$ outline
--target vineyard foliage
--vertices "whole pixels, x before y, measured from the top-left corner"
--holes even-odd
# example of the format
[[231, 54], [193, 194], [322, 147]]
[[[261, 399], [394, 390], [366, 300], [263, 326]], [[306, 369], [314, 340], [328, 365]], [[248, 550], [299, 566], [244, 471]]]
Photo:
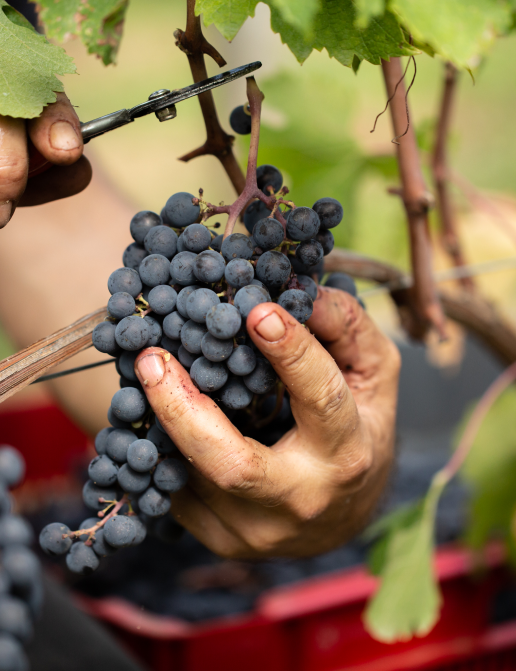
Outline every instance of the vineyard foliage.
[[[264, 0], [271, 13], [271, 27], [302, 64], [314, 50], [323, 51], [338, 62], [357, 73], [363, 60], [375, 65], [393, 57], [428, 54], [474, 74], [497, 37], [507, 35], [515, 26], [516, 0], [294, 0]], [[105, 65], [115, 63], [130, 0], [37, 0], [45, 36], [35, 31], [5, 0], [0, 0], [0, 65], [3, 76], [0, 92], [0, 114], [32, 119], [64, 89], [57, 76], [75, 72], [75, 65], [58, 44], [74, 37], [80, 38], [89, 52], [100, 58]], [[340, 197], [350, 215], [348, 225], [337, 243], [347, 246], [353, 238], [352, 215], [359, 180], [368, 172], [392, 178], [395, 173], [394, 157], [368, 157], [353, 138], [342, 130], [349, 115], [350, 102], [332, 98], [332, 76], [312, 78], [309, 95], [293, 105], [296, 93], [291, 72], [279, 74], [267, 82], [267, 100], [281, 108], [286, 99], [289, 104], [289, 126], [285, 129], [263, 128], [260, 161], [274, 163], [278, 152], [291, 167], [291, 176], [308, 203], [317, 200], [321, 181], [330, 192], [339, 185]], [[435, 512], [444, 483], [435, 477], [426, 498], [381, 520], [367, 531], [366, 538], [372, 542], [371, 570], [381, 578], [380, 588], [364, 614], [364, 622], [372, 635], [387, 642], [426, 634], [438, 619], [441, 599], [433, 570]], [[475, 492], [467, 541], [475, 548], [481, 548], [494, 532], [506, 541], [512, 557], [516, 560], [516, 548], [512, 531], [516, 506], [516, 444], [500, 427], [506, 427], [514, 415], [516, 393], [507, 391], [494, 407], [475, 442], [463, 473]], [[232, 41], [248, 17], [254, 16], [258, 0], [197, 0], [195, 8], [206, 26], [214, 25], [227, 40]], [[319, 184], [310, 177], [310, 168], [317, 169]], [[306, 114], [319, 122], [306, 126]], [[170, 26], [170, 35], [177, 26]]]

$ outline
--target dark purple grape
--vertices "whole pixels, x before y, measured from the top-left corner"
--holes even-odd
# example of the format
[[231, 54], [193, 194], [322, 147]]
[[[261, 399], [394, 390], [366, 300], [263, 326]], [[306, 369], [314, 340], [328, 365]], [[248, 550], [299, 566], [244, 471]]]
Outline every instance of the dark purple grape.
[[312, 209], [318, 214], [322, 230], [330, 229], [338, 225], [341, 221], [343, 217], [343, 208], [339, 201], [333, 198], [328, 197], [326, 198], [322, 198], [317, 201], [314, 204]]
[[232, 129], [235, 133], [242, 135], [250, 134], [251, 130], [251, 118], [249, 110], [249, 105], [245, 104], [234, 108], [230, 115], [229, 122]]
[[256, 267], [256, 277], [268, 287], [273, 288], [278, 288], [284, 284], [289, 278], [291, 273], [291, 265], [289, 259], [282, 253], [275, 251], [267, 251], [259, 257]]
[[119, 292], [125, 292], [136, 298], [141, 293], [143, 288], [139, 273], [135, 270], [131, 268], [120, 268], [112, 272], [108, 280], [108, 290], [112, 295]]
[[258, 221], [253, 228], [253, 238], [258, 246], [264, 251], [270, 250], [276, 248], [283, 242], [285, 234], [283, 227], [280, 222], [272, 218], [265, 218]]
[[172, 260], [170, 264], [170, 274], [174, 283], [184, 286], [193, 285], [196, 279], [193, 270], [197, 254], [190, 251], [184, 251], [177, 254]]
[[211, 243], [211, 232], [203, 225], [194, 223], [185, 229], [182, 234], [184, 247], [189, 251], [196, 253], [196, 254], [208, 249]]
[[228, 378], [228, 372], [226, 366], [222, 363], [215, 363], [202, 356], [195, 360], [190, 369], [190, 376], [199, 389], [204, 392], [211, 392], [216, 391], [222, 387], [226, 382]]
[[198, 280], [205, 283], [215, 283], [221, 280], [224, 275], [225, 265], [224, 259], [218, 251], [206, 250], [198, 254], [193, 265], [193, 273]]
[[176, 252], [178, 236], [174, 230], [167, 226], [159, 225], [150, 229], [144, 240], [144, 247], [149, 254], [157, 254], [162, 255], [169, 259], [173, 257]]
[[136, 243], [131, 243], [125, 250], [123, 254], [122, 260], [124, 267], [128, 267], [137, 271], [140, 265], [143, 260], [148, 254], [146, 250], [140, 245]]
[[278, 300], [278, 304], [293, 316], [298, 321], [302, 324], [306, 322], [310, 317], [313, 311], [313, 301], [307, 292], [294, 289], [290, 289], [281, 294]]
[[254, 268], [250, 262], [244, 259], [237, 258], [230, 261], [225, 268], [225, 277], [226, 281], [230, 286], [238, 289], [248, 285], [254, 278]]
[[158, 254], [153, 254], [146, 257], [141, 263], [138, 271], [141, 279], [148, 287], [152, 288], [159, 285], [167, 284], [170, 279], [170, 262], [165, 256]]
[[274, 194], [280, 190], [283, 183], [283, 177], [280, 171], [274, 166], [266, 164], [258, 167], [256, 173], [258, 188], [262, 190], [266, 195], [270, 195], [270, 191], [269, 187], [272, 187]]
[[287, 218], [287, 224], [286, 229], [287, 235], [291, 240], [300, 241], [310, 240], [315, 237], [318, 232], [320, 227], [320, 223], [318, 215], [313, 209], [306, 207], [298, 207], [290, 211]]
[[192, 201], [194, 197], [192, 194], [185, 192], [180, 192], [171, 196], [163, 209], [163, 213], [167, 223], [180, 228], [193, 224], [198, 218], [200, 213], [200, 209], [199, 205], [194, 205]]
[[125, 292], [117, 292], [110, 297], [107, 306], [109, 314], [116, 319], [122, 319], [131, 315], [135, 312], [136, 303], [133, 297], [129, 294]]
[[143, 244], [145, 238], [148, 232], [154, 227], [162, 224], [162, 220], [159, 215], [151, 211], [141, 211], [134, 215], [130, 223], [130, 233], [136, 243]]
[[309, 267], [313, 267], [322, 261], [324, 254], [323, 249], [320, 243], [313, 239], [308, 241], [304, 241], [296, 247], [296, 258], [303, 264]]
[[224, 240], [221, 246], [221, 252], [226, 262], [230, 262], [232, 259], [239, 258], [248, 260], [252, 258], [254, 248], [251, 239], [245, 235], [237, 233], [233, 233]]
[[[239, 310], [234, 306], [228, 303], [213, 306], [206, 316], [206, 322], [207, 330], [215, 337], [224, 340], [232, 338], [237, 334], [241, 326], [242, 320]], [[200, 353], [200, 350], [194, 353]]]

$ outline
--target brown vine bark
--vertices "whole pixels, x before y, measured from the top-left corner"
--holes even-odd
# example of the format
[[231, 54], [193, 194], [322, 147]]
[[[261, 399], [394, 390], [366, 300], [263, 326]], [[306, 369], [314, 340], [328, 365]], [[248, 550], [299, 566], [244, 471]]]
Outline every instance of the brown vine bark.
[[[227, 134], [220, 125], [212, 92], [208, 91], [199, 95], [198, 97], [206, 128], [207, 139], [202, 146], [182, 156], [180, 160], [187, 162], [196, 157], [206, 155], [212, 155], [218, 158], [226, 172], [237, 193], [241, 193], [245, 186], [245, 177], [233, 153], [232, 147], [235, 136]], [[187, 55], [194, 82], [198, 82], [208, 77], [204, 56], [206, 54], [213, 58], [218, 65], [222, 67], [227, 63], [218, 52], [204, 37], [201, 27], [200, 17], [195, 15], [195, 0], [187, 0], [187, 17], [186, 30], [177, 29], [174, 34], [176, 38], [176, 45]]]
[[413, 338], [422, 340], [431, 326], [436, 328], [442, 338], [445, 334], [444, 319], [432, 274], [432, 254], [428, 223], [428, 211], [433, 199], [424, 182], [415, 134], [412, 126], [407, 127], [408, 122], [407, 113], [408, 107], [401, 65], [399, 58], [391, 58], [391, 61], [382, 61], [382, 68], [388, 97], [390, 101], [391, 118], [395, 136], [398, 140], [396, 148], [401, 184], [401, 195], [407, 215], [410, 244], [412, 273], [415, 285], [409, 290], [413, 307], [413, 318], [407, 326], [411, 329], [409, 333]]
[[107, 308], [102, 308], [82, 318], [70, 325], [43, 339], [0, 362], [0, 403], [16, 393], [44, 374], [48, 370], [92, 345], [92, 332], [96, 325], [104, 320], [107, 316]]
[[[516, 329], [506, 318], [502, 316], [491, 302], [475, 293], [463, 290], [458, 293], [439, 292], [439, 297], [446, 316], [458, 323], [475, 336], [505, 365], [509, 365], [516, 361]], [[329, 272], [345, 272], [357, 278], [388, 285], [393, 299], [397, 306], [402, 324], [406, 327], [413, 319], [414, 306], [411, 300], [410, 286], [411, 278], [399, 269], [389, 264], [345, 250], [334, 250], [325, 259], [325, 270]]]
[[[455, 266], [461, 266], [466, 265], [456, 227], [455, 215], [449, 191], [449, 177], [447, 149], [449, 133], [458, 77], [458, 70], [450, 63], [446, 62], [442, 97], [431, 163], [433, 177], [436, 193], [436, 204], [441, 227], [441, 238], [444, 249]], [[470, 291], [476, 287], [472, 277], [463, 277], [459, 281], [463, 288]]]

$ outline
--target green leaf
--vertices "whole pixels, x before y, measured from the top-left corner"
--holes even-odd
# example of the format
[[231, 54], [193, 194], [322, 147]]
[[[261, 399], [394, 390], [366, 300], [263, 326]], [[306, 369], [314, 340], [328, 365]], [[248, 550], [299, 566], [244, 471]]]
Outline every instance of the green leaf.
[[64, 42], [72, 35], [79, 35], [89, 52], [100, 57], [105, 65], [115, 62], [122, 34], [125, 16], [129, 0], [58, 0], [37, 0], [40, 7], [40, 17], [45, 27], [48, 37]]
[[310, 35], [312, 31], [314, 18], [320, 8], [320, 0], [270, 0], [270, 2], [280, 14], [285, 22], [298, 29], [306, 35]]
[[507, 31], [511, 24], [511, 13], [509, 4], [503, 0], [432, 0], [432, 2], [423, 2], [419, 0], [390, 0], [389, 8], [397, 14], [401, 23], [414, 37], [416, 41], [429, 44], [439, 55], [460, 67], [475, 67], [480, 56], [486, 52], [497, 36]]
[[196, 15], [203, 14], [203, 21], [206, 26], [214, 24], [224, 37], [229, 41], [234, 38], [245, 21], [249, 17], [253, 17], [258, 0], [197, 0], [195, 4], [195, 11]]
[[[513, 548], [514, 542], [511, 525], [516, 509], [516, 437], [514, 433], [514, 419], [516, 412], [516, 390], [508, 389], [494, 404], [481, 426], [462, 470], [462, 477], [473, 490], [473, 500], [465, 540], [474, 548], [479, 549], [493, 536], [502, 537], [509, 545], [509, 549]], [[469, 414], [468, 413], [462, 423], [460, 434]]]
[[56, 101], [55, 92], [64, 91], [63, 84], [56, 76], [75, 72], [73, 61], [60, 47], [50, 44], [44, 36], [37, 33], [23, 17], [3, 0], [0, 1], [0, 114], [14, 117], [31, 118], [38, 116], [46, 105]]
[[[320, 10], [314, 15], [318, 3], [314, 0], [265, 0], [271, 10], [271, 26], [274, 32], [279, 33], [283, 42], [287, 44], [298, 60], [302, 62], [308, 57], [313, 49], [321, 51], [326, 48], [329, 55], [348, 67], [356, 66], [357, 60], [365, 60], [378, 65], [382, 59], [414, 53], [414, 48], [407, 43], [405, 36], [394, 15], [388, 11], [379, 16], [371, 16], [366, 28], [356, 27], [357, 12], [353, 0], [320, 0]], [[214, 24], [227, 40], [231, 40], [235, 36], [247, 17], [254, 15], [257, 0], [196, 0], [196, 14], [203, 13], [205, 25]]]
[[359, 28], [366, 28], [372, 18], [383, 14], [385, 10], [385, 0], [355, 0], [356, 14], [355, 25]]
[[372, 566], [381, 577], [380, 587], [368, 605], [364, 614], [365, 627], [374, 638], [389, 643], [399, 640], [407, 640], [414, 636], [424, 636], [429, 632], [437, 621], [441, 600], [433, 569], [434, 529], [436, 508], [444, 485], [439, 477], [435, 477], [423, 504], [416, 505], [390, 517], [383, 526], [386, 534], [379, 540], [373, 555]]
[[366, 60], [373, 64], [380, 64], [381, 60], [409, 54], [415, 50], [406, 42], [403, 32], [393, 14], [387, 11], [382, 16], [372, 18], [364, 30], [355, 25], [356, 11], [352, 0], [323, 0], [320, 11], [315, 18], [313, 30], [314, 37], [309, 41], [299, 32], [285, 26], [286, 22], [281, 23], [277, 17], [272, 19], [272, 29], [278, 32], [301, 63], [305, 59], [307, 50], [315, 49], [319, 51], [326, 49], [329, 55], [347, 67], [352, 67], [354, 59]]

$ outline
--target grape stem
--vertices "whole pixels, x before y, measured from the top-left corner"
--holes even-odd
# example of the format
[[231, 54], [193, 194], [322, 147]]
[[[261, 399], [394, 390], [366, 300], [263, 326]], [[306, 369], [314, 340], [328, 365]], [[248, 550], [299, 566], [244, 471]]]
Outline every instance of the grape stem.
[[206, 202], [201, 198], [193, 198], [193, 204], [206, 204], [202, 219], [203, 224], [210, 216], [221, 214], [229, 214], [224, 234], [224, 240], [233, 233], [234, 227], [240, 215], [251, 201], [257, 198], [263, 202], [271, 210], [271, 214], [286, 228], [286, 222], [281, 212], [278, 208], [279, 203], [294, 208], [295, 204], [280, 197], [288, 194], [288, 188], [284, 187], [276, 194], [267, 195], [258, 187], [256, 173], [260, 131], [261, 107], [264, 97], [255, 80], [252, 76], [247, 78], [247, 93], [251, 118], [251, 130], [246, 179], [244, 188], [234, 203], [230, 205], [214, 205]]
[[[100, 528], [105, 525], [108, 520], [115, 516], [125, 503], [129, 503], [129, 498], [125, 495], [117, 502], [111, 501], [109, 502], [100, 498], [99, 501], [105, 503], [109, 503], [105, 510], [100, 512], [99, 515], [103, 515], [103, 519], [99, 520], [99, 522], [93, 526], [87, 529], [83, 529], [71, 532], [70, 534], [63, 534], [62, 538], [75, 537], [88, 534], [88, 543], [91, 539]], [[106, 511], [115, 504], [112, 510], [106, 514]]]

